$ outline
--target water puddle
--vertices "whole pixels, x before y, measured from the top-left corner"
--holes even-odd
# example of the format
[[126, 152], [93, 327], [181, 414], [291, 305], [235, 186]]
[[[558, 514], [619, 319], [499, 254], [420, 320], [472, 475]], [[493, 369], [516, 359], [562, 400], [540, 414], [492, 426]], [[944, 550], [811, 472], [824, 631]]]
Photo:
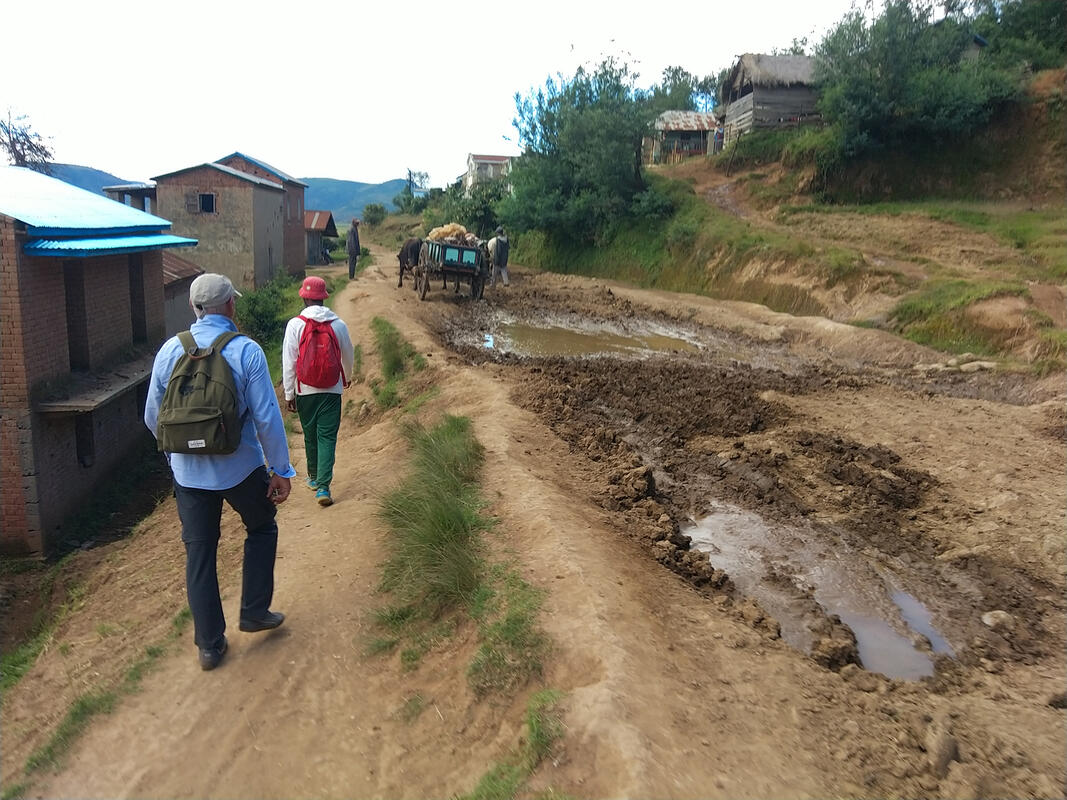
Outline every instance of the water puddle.
[[771, 526], [759, 516], [736, 507], [716, 503], [710, 513], [683, 531], [692, 538], [692, 547], [708, 552], [712, 565], [726, 571], [741, 592], [756, 599], [781, 624], [782, 638], [791, 645], [808, 652], [823, 614], [837, 614], [854, 632], [864, 668], [890, 677], [911, 680], [934, 674], [932, 653], [954, 654], [950, 645], [933, 625], [931, 614], [921, 601], [901, 588], [898, 579], [887, 568], [841, 542], [831, 542], [811, 528]]
[[493, 333], [484, 334], [482, 343], [485, 348], [533, 357], [616, 355], [642, 355], [651, 352], [696, 351], [700, 348], [694, 342], [662, 331], [648, 330], [633, 332], [623, 332], [606, 328], [572, 328], [554, 325], [539, 327], [525, 323], [511, 322], [499, 325]]

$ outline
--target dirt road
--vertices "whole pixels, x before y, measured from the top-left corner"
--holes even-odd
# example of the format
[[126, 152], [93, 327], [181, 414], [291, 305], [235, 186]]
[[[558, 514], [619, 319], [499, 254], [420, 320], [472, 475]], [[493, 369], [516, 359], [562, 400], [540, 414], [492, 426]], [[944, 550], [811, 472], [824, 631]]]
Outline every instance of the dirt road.
[[[353, 387], [343, 423], [332, 508], [320, 509], [301, 487], [282, 508], [276, 601], [288, 621], [273, 634], [231, 634], [228, 658], [216, 672], [200, 673], [188, 630], [108, 715], [96, 717], [56, 768], [22, 776], [27, 756], [46, 741], [76, 697], [120, 678], [145, 648], [165, 639], [183, 599], [181, 550], [173, 502], [167, 500], [130, 540], [84, 553], [86, 590], [34, 667], [4, 699], [3, 785], [27, 782], [31, 797], [437, 797], [466, 792], [519, 741], [526, 696], [541, 685], [563, 691], [564, 739], [526, 787], [576, 797], [1062, 797], [1064, 793], [1064, 401], [1059, 384], [995, 373], [915, 370], [937, 356], [879, 332], [768, 312], [762, 307], [632, 290], [595, 281], [517, 271], [513, 285], [476, 303], [435, 287], [425, 303], [395, 285], [394, 254], [374, 247], [377, 264], [346, 288], [334, 304], [362, 348], [366, 375], [378, 374], [369, 321], [384, 316], [426, 357], [438, 393], [416, 413], [429, 423], [445, 412], [469, 416], [486, 451], [483, 485], [498, 523], [490, 547], [547, 594], [540, 621], [553, 644], [542, 681], [513, 697], [477, 701], [466, 684], [475, 633], [461, 630], [408, 672], [393, 657], [365, 656], [386, 536], [376, 516], [378, 499], [404, 472], [407, 454], [396, 411], [360, 411], [367, 384]], [[238, 606], [240, 533], [228, 515], [221, 558], [225, 608], [233, 618]], [[399, 712], [416, 692], [428, 708], [411, 723]], [[894, 678], [856, 666], [876, 662]], [[293, 462], [304, 467], [296, 435]]]

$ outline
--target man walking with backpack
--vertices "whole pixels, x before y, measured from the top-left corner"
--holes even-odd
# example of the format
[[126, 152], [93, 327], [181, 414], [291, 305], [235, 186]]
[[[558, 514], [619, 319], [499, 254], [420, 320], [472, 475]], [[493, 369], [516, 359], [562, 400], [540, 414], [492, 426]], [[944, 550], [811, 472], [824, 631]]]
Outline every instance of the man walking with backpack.
[[186, 585], [201, 669], [210, 670], [218, 666], [227, 650], [226, 626], [220, 597], [216, 562], [223, 500], [239, 514], [246, 529], [239, 630], [253, 632], [277, 628], [285, 615], [270, 610], [274, 588], [274, 567], [278, 534], [276, 509], [290, 494], [290, 479], [296, 474], [290, 463], [285, 430], [263, 349], [254, 341], [238, 332], [234, 323], [236, 291], [227, 277], [209, 273], [198, 276], [190, 285], [190, 303], [197, 319], [190, 329], [164, 342], [154, 361], [144, 415], [145, 424], [153, 432], [172, 469], [176, 501], [186, 553]]
[[354, 350], [346, 324], [322, 303], [329, 296], [323, 277], [306, 277], [298, 291], [305, 304], [304, 313], [289, 320], [284, 336], [282, 352], [283, 386], [288, 409], [299, 414], [304, 436], [308, 478], [306, 484], [315, 491], [318, 504], [324, 507], [334, 503], [330, 492], [341, 413], [341, 396], [353, 368]]

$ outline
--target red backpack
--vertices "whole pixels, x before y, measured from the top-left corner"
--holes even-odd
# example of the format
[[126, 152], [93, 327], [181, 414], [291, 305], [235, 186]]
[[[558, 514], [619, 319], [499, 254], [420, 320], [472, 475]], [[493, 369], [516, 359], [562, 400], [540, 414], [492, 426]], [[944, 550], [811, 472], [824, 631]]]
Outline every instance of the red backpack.
[[332, 388], [341, 379], [343, 383], [347, 383], [341, 365], [340, 346], [331, 322], [316, 321], [300, 314], [299, 318], [305, 322], [300, 340], [296, 368], [298, 391], [301, 384], [317, 388]]

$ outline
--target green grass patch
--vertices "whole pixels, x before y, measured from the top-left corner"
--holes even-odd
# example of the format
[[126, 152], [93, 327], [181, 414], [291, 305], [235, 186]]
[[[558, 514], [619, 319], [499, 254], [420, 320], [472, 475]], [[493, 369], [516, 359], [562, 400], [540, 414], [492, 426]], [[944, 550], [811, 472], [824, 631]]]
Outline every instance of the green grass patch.
[[919, 292], [900, 301], [891, 313], [889, 320], [894, 330], [912, 341], [941, 350], [958, 353], [969, 352], [982, 355], [996, 355], [1002, 347], [1001, 334], [981, 327], [966, 316], [965, 309], [974, 303], [997, 296], [1026, 294], [1028, 289], [1024, 285], [998, 282], [976, 282], [964, 280], [948, 280], [933, 283]]
[[547, 641], [537, 626], [537, 617], [544, 594], [532, 587], [513, 571], [496, 564], [472, 601], [471, 614], [478, 623], [481, 641], [477, 652], [468, 670], [468, 682], [478, 695], [508, 691], [541, 674]]
[[111, 712], [121, 696], [138, 691], [145, 676], [164, 654], [168, 645], [177, 640], [186, 628], [191, 618], [190, 608], [186, 607], [172, 618], [172, 626], [163, 643], [147, 646], [142, 654], [126, 671], [116, 687], [110, 688], [100, 688], [82, 694], [73, 702], [59, 725], [46, 743], [31, 753], [24, 767], [25, 774], [29, 775], [43, 767], [56, 767], [64, 754], [97, 714]]
[[483, 503], [471, 475], [480, 468], [484, 456], [481, 446], [473, 436], [469, 419], [450, 416], [429, 431], [413, 422], [405, 430], [414, 452], [414, 464], [410, 475], [402, 484], [383, 498], [379, 514], [394, 534], [389, 557], [383, 567], [382, 588], [390, 593], [403, 605], [415, 605], [433, 617], [467, 602], [477, 588], [483, 566], [481, 532], [489, 527], [490, 521], [481, 514]]
[[485, 568], [483, 535], [494, 523], [486, 515], [477, 480], [485, 457], [467, 418], [447, 415], [432, 429], [410, 421], [404, 429], [412, 450], [411, 470], [405, 481], [382, 499], [379, 514], [392, 532], [389, 556], [383, 565], [380, 589], [394, 601], [375, 612], [375, 622], [385, 633], [368, 646], [368, 651], [384, 652], [399, 649], [401, 666], [413, 670], [436, 644], [451, 635], [466, 613], [478, 625], [479, 649], [468, 671], [468, 680], [478, 694], [509, 691], [541, 672], [547, 640], [536, 624], [543, 595], [502, 564]]
[[369, 385], [379, 408], [386, 409], [397, 406], [401, 400], [401, 384], [404, 378], [411, 373], [420, 371], [426, 367], [425, 358], [415, 350], [413, 346], [403, 338], [392, 323], [380, 317], [376, 317], [371, 320], [371, 328], [375, 337], [376, 347], [381, 363], [382, 377], [373, 379]]
[[8, 785], [0, 794], [0, 800], [18, 800], [24, 796], [31, 786], [27, 781]]
[[397, 713], [400, 719], [409, 724], [415, 721], [427, 707], [427, 701], [418, 693], [404, 699], [403, 704]]
[[57, 766], [60, 758], [86, 727], [91, 719], [98, 714], [111, 712], [117, 700], [117, 694], [113, 691], [92, 691], [79, 696], [73, 703], [55, 731], [46, 744], [38, 748], [28, 757], [25, 767], [27, 775], [46, 766]]
[[[563, 727], [555, 708], [562, 696], [558, 691], [544, 690], [534, 694], [528, 703], [525, 724], [526, 732], [518, 747], [501, 762], [493, 765], [469, 794], [457, 796], [457, 800], [512, 800], [519, 795], [529, 777], [543, 760], [549, 757], [555, 744], [563, 736]], [[550, 790], [538, 796], [557, 798], [562, 797]]]
[[71, 560], [73, 553], [63, 558], [48, 568], [40, 583], [37, 594], [37, 610], [30, 628], [30, 637], [11, 651], [0, 656], [0, 694], [5, 693], [18, 682], [21, 678], [33, 665], [44, 648], [51, 639], [56, 627], [65, 619], [74, 608], [80, 596], [77, 592], [69, 590], [65, 600], [53, 614], [50, 610], [52, 608], [51, 597], [60, 573]]
[[795, 214], [837, 214], [842, 213], [893, 217], [913, 215], [952, 224], [988, 235], [1018, 250], [1022, 260], [1011, 268], [1022, 277], [1043, 280], [1061, 279], [1067, 275], [1067, 216], [1059, 209], [1026, 209], [991, 202], [944, 200], [923, 200], [919, 201], [881, 202], [862, 204], [814, 204], [783, 206], [779, 209], [779, 218], [786, 219]]

